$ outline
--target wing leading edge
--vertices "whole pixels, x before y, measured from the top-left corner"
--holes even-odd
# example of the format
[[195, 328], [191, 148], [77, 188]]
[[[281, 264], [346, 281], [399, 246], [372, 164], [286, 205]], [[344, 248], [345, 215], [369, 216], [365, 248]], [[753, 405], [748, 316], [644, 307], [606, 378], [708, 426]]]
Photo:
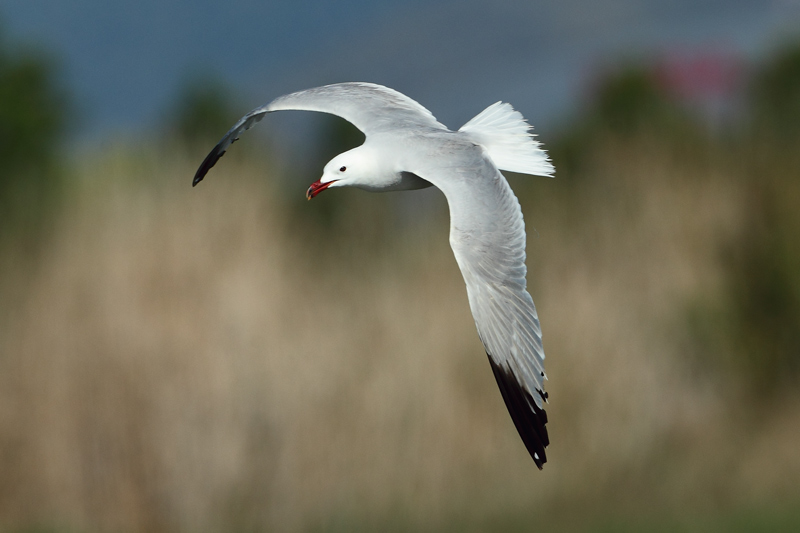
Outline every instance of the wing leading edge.
[[412, 99], [395, 90], [375, 84], [356, 82], [348, 82], [309, 89], [282, 96], [265, 105], [252, 110], [239, 120], [210, 152], [199, 167], [193, 179], [193, 186], [197, 185], [224, 154], [230, 145], [239, 139], [240, 135], [262, 120], [267, 113], [283, 110], [317, 111], [336, 115], [350, 122], [368, 136], [383, 131], [393, 131], [404, 127], [442, 130], [447, 131], [446, 127], [437, 121], [430, 111]]

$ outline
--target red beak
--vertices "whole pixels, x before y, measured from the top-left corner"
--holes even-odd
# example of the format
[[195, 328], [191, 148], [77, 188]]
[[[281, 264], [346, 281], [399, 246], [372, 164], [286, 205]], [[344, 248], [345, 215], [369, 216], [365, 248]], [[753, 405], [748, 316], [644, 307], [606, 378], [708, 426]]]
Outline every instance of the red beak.
[[306, 193], [306, 196], [308, 200], [312, 199], [318, 194], [329, 187], [335, 180], [326, 183], [322, 183], [318, 180], [311, 184]]

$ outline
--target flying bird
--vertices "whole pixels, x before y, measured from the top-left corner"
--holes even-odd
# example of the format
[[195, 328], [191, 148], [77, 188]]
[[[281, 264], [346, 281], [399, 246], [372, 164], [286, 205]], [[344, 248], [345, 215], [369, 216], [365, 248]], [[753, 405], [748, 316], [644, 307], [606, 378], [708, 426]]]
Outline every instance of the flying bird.
[[367, 137], [362, 145], [340, 154], [325, 165], [322, 177], [307, 189], [308, 200], [327, 189], [350, 186], [376, 192], [417, 189], [434, 185], [444, 193], [450, 210], [450, 244], [466, 284], [470, 308], [500, 391], [521, 438], [539, 470], [547, 460], [545, 450], [549, 443], [547, 428], [544, 358], [540, 324], [534, 303], [526, 288], [526, 236], [520, 204], [500, 170], [552, 177], [554, 168], [522, 116], [508, 104], [497, 101], [456, 131], [449, 130], [419, 103], [393, 89], [370, 83], [340, 83], [296, 92], [278, 98], [246, 114], [225, 135], [202, 162], [192, 181], [196, 186], [238, 137], [269, 113], [281, 110], [300, 110], [324, 112], [340, 116], [361, 130]]

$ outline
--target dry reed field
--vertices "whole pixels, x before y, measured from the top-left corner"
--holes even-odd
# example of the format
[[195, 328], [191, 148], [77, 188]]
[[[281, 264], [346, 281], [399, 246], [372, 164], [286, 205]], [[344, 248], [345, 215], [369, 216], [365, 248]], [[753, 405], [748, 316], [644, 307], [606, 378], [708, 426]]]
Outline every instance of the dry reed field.
[[[541, 318], [548, 369], [550, 460], [539, 473], [518, 437], [498, 391], [470, 315], [464, 285], [448, 245], [447, 207], [437, 192], [372, 195], [359, 191], [329, 191], [309, 203], [289, 202], [270, 177], [270, 165], [230, 157], [196, 190], [188, 186], [198, 160], [156, 149], [120, 147], [75, 164], [62, 209], [40, 257], [31, 262], [5, 257], [0, 288], [7, 307], [0, 324], [0, 531], [39, 526], [55, 531], [143, 532], [408, 530], [413, 531], [590, 531], [599, 520], [703, 517], [745, 508], [785, 509], [800, 502], [800, 396], [785, 392], [767, 408], [753, 410], [745, 387], [721, 372], [705, 371], [694, 363], [689, 309], [724, 293], [724, 246], [739, 239], [749, 199], [734, 162], [691, 165], [645, 141], [637, 151], [611, 145], [597, 152], [581, 182], [513, 177], [527, 220], [529, 284]], [[414, 194], [432, 194], [433, 212], [399, 216], [390, 207]], [[339, 201], [344, 205], [332, 220], [318, 214]], [[305, 183], [295, 183], [291, 192], [301, 199]]]

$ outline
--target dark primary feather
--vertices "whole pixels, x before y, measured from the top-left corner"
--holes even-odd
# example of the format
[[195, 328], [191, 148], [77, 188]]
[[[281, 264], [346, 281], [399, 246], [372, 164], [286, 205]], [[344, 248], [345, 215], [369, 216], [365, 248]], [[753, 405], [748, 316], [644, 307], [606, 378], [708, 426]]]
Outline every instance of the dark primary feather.
[[245, 131], [260, 121], [267, 112], [264, 108], [257, 108], [247, 114], [238, 121], [225, 135], [206, 157], [198, 169], [193, 179], [193, 187], [204, 178], [207, 173], [225, 153], [228, 147], [239, 139], [239, 136]]
[[221, 149], [221, 143], [216, 145], [203, 161], [197, 171], [193, 179], [192, 186], [196, 186], [205, 176], [208, 172], [225, 153], [225, 150]]
[[498, 365], [489, 354], [489, 360], [495, 377], [506, 405], [516, 428], [537, 467], [541, 470], [546, 460], [545, 448], [549, 445], [549, 438], [546, 427], [547, 419], [546, 411], [538, 407], [532, 397], [520, 384], [511, 370]]

